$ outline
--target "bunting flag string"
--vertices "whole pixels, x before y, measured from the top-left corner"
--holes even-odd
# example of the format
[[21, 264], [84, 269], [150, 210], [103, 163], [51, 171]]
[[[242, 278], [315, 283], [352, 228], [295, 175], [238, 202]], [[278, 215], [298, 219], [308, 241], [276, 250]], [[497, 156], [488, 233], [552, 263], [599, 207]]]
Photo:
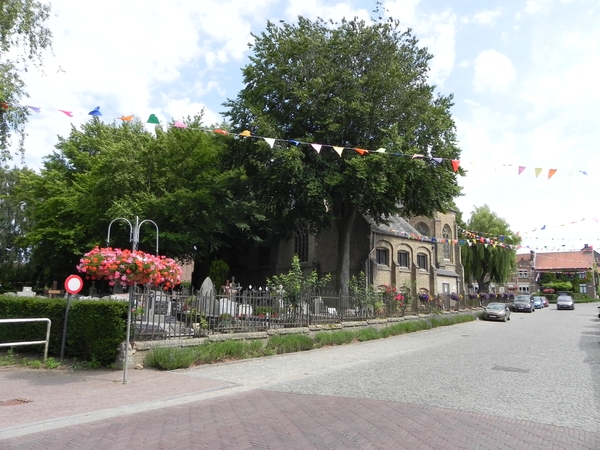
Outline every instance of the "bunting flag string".
[[[354, 147], [344, 147], [327, 144], [323, 144], [304, 142], [293, 140], [272, 138], [252, 135], [247, 129], [240, 134], [230, 133], [225, 130], [204, 128], [188, 127], [183, 121], [175, 120], [170, 126], [183, 129], [187, 128], [207, 132], [212, 132], [223, 135], [229, 135], [239, 137], [251, 138], [264, 140], [272, 149], [277, 142], [298, 146], [301, 145], [307, 145], [313, 148], [316, 152], [320, 154], [323, 148], [331, 148], [341, 157], [344, 150], [349, 150], [354, 151], [362, 155], [373, 153], [383, 153], [394, 156], [410, 157], [411, 160], [418, 159], [427, 161], [435, 165], [439, 165], [446, 161], [450, 162], [452, 170], [456, 173], [460, 167], [464, 165], [459, 159], [440, 158], [429, 154], [407, 154], [395, 152], [389, 152], [384, 148], [380, 148], [376, 150], [371, 150]], [[71, 118], [77, 115], [81, 115], [84, 113], [75, 113], [69, 110], [48, 108], [49, 111], [57, 111], [62, 113]], [[150, 114], [146, 123], [153, 125], [162, 125], [156, 114]], [[19, 105], [16, 106], [27, 108], [37, 114], [42, 113], [42, 107], [30, 105]], [[98, 105], [95, 108], [86, 114], [95, 117], [104, 117]], [[118, 117], [111, 118], [125, 122], [130, 122], [134, 119], [134, 115], [125, 115]], [[551, 179], [559, 170], [555, 168], [550, 168], [547, 173], [547, 180]], [[539, 167], [535, 167], [534, 172], [536, 179], [540, 176], [545, 169]], [[3, 100], [0, 104], [3, 110], [8, 110], [12, 106]], [[528, 167], [519, 164], [518, 169], [518, 175], [521, 175]], [[577, 174], [588, 176], [590, 172], [587, 170], [578, 170]], [[504, 166], [513, 166], [513, 164], [504, 164]], [[476, 166], [472, 162], [471, 165]]]
[[479, 244], [488, 245], [492, 245], [496, 247], [511, 249], [517, 249], [518, 246], [503, 243], [480, 237], [467, 239], [453, 239], [434, 237], [420, 235], [403, 231], [398, 231], [393, 229], [389, 231], [408, 239], [431, 243], [438, 243], [456, 245], [468, 245], [470, 246]]

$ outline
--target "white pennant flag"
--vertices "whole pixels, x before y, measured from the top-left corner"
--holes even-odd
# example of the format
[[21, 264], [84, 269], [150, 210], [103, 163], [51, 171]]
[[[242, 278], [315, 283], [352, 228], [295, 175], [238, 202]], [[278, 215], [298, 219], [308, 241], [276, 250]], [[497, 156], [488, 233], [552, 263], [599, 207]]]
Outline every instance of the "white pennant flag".
[[339, 147], [333, 146], [333, 149], [338, 153], [341, 158], [342, 154], [342, 153], [344, 149], [344, 147]]
[[320, 151], [322, 147], [322, 146], [323, 145], [319, 144], [312, 143], [311, 146], [315, 149], [317, 153], [320, 153]]
[[273, 148], [275, 141], [275, 139], [273, 138], [264, 138], [265, 141], [269, 144], [271, 148]]

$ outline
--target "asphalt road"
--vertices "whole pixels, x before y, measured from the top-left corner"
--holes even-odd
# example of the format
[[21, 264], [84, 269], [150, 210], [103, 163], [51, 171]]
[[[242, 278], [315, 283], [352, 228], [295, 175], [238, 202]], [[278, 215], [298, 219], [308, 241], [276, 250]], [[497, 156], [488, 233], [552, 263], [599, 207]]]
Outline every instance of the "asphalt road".
[[[138, 394], [125, 405], [89, 409], [84, 413], [58, 414], [51, 419], [41, 419], [0, 429], [0, 449], [56, 449], [87, 448], [118, 449], [244, 448], [253, 449], [357, 448], [506, 449], [600, 449], [600, 325], [597, 304], [578, 304], [574, 311], [558, 311], [553, 306], [531, 313], [513, 313], [508, 323], [478, 321], [359, 344], [321, 349], [307, 352], [202, 367], [160, 374], [151, 388], [146, 387], [148, 399]], [[158, 392], [176, 382], [185, 392], [156, 397]], [[139, 372], [131, 371], [133, 385]]]

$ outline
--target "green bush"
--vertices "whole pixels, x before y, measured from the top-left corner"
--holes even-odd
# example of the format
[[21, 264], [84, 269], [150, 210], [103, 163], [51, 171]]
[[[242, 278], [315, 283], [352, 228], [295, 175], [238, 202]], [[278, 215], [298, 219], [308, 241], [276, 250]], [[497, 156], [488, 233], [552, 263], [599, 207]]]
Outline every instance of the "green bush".
[[[127, 302], [103, 301], [81, 301], [73, 300], [69, 312], [65, 351], [65, 356], [90, 361], [94, 360], [103, 365], [113, 364], [117, 356], [119, 346], [125, 339], [125, 332], [127, 313]], [[60, 356], [67, 299], [53, 299], [28, 297], [0, 296], [0, 318], [47, 318], [51, 320], [51, 327], [48, 354], [52, 356]], [[46, 339], [46, 322], [34, 322], [32, 323], [4, 324], [0, 325], [0, 342], [36, 341]], [[43, 343], [38, 346], [19, 346], [19, 352], [43, 352]]]
[[143, 363], [149, 367], [153, 367], [164, 370], [173, 370], [191, 367], [198, 358], [198, 347], [186, 347], [182, 348], [172, 347], [157, 347], [150, 350]]

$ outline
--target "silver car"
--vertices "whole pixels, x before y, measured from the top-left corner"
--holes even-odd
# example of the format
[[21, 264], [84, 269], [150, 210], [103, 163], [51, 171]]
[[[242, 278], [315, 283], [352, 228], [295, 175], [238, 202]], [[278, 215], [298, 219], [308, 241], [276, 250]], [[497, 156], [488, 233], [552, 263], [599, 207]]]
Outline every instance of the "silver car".
[[574, 310], [574, 302], [573, 298], [569, 295], [559, 295], [557, 298], [557, 309], [567, 309]]
[[487, 320], [493, 320], [506, 322], [506, 321], [510, 320], [510, 309], [508, 305], [504, 303], [495, 302], [487, 304], [484, 309], [482, 316], [482, 319]]

